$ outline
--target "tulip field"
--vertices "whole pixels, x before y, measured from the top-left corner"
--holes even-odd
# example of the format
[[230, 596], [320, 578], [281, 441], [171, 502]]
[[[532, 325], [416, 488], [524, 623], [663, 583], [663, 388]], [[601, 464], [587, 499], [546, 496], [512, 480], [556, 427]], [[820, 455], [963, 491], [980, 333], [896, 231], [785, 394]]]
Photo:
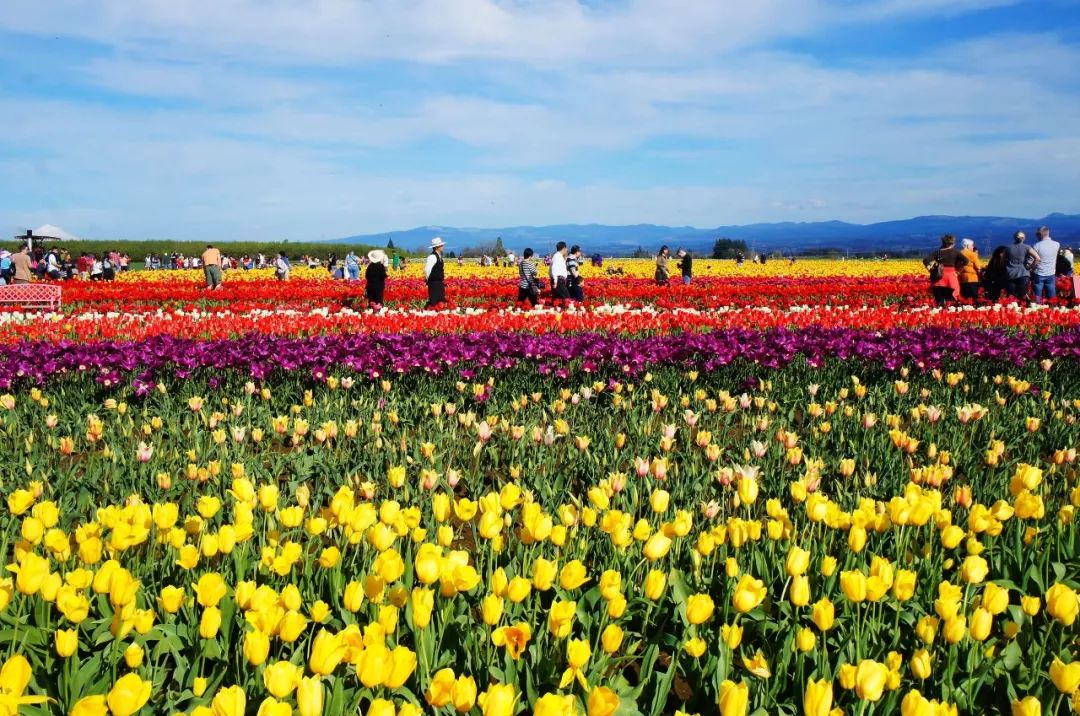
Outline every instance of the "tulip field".
[[516, 269], [447, 265], [449, 307], [428, 312], [418, 265], [388, 278], [386, 307], [373, 314], [363, 301], [363, 286], [299, 268], [286, 283], [258, 271], [228, 272], [223, 290], [205, 292], [195, 271], [131, 272], [112, 284], [68, 283], [61, 313], [0, 312], [0, 535], [6, 572], [0, 579], [0, 714], [255, 716], [341, 714], [526, 716], [1067, 714], [1080, 712], [1080, 462], [1080, 309], [1068, 304], [933, 307], [919, 262], [815, 261], [744, 266], [701, 260], [692, 285], [655, 286], [648, 261], [621, 260], [585, 269], [585, 303], [572, 306], [515, 307]]

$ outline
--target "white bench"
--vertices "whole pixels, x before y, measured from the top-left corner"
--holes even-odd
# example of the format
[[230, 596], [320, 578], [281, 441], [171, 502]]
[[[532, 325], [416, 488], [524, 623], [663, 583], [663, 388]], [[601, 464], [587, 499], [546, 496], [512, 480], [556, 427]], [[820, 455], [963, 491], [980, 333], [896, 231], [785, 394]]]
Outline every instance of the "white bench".
[[0, 286], [0, 306], [19, 306], [25, 308], [47, 309], [53, 311], [59, 310], [61, 303], [62, 287], [54, 284], [36, 283], [29, 284], [16, 284]]

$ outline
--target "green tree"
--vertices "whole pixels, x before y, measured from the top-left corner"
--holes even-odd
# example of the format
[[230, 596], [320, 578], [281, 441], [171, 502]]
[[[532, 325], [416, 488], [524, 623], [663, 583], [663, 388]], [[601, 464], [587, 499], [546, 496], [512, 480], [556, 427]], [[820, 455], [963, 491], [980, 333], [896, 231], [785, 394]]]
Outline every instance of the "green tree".
[[717, 239], [713, 246], [712, 259], [728, 259], [735, 258], [738, 253], [742, 253], [745, 256], [748, 250], [745, 241], [721, 237]]

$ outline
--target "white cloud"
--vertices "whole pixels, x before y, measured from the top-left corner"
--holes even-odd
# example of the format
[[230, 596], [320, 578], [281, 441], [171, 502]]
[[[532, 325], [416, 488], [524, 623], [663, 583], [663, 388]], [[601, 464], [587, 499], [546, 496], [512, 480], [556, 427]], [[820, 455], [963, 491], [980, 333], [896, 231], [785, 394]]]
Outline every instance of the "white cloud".
[[[489, 0], [354, 2], [343, 0], [146, 0], [64, 0], [48, 3], [14, 0], [0, 17], [0, 27], [100, 42], [70, 81], [150, 103], [20, 96], [0, 98], [6, 128], [0, 146], [17, 147], [20, 158], [0, 164], [1, 203], [20, 224], [59, 223], [80, 234], [106, 236], [183, 235], [323, 237], [431, 223], [489, 225], [581, 221], [710, 225], [776, 219], [880, 219], [933, 211], [1020, 213], [1073, 209], [1080, 144], [1079, 50], [1052, 34], [1038, 33], [982, 38], [924, 53], [836, 68], [811, 57], [769, 50], [769, 39], [813, 32], [825, 25], [908, 15], [943, 15], [1002, 2], [766, 0], [744, 3], [686, 0], [677, 5], [636, 0], [587, 6], [569, 0], [508, 2]], [[387, 71], [404, 82], [374, 99], [353, 88], [351, 78]], [[420, 154], [429, 142], [448, 142], [464, 156], [460, 167], [430, 166]], [[611, 159], [659, 167], [653, 174], [585, 171], [578, 165]]]

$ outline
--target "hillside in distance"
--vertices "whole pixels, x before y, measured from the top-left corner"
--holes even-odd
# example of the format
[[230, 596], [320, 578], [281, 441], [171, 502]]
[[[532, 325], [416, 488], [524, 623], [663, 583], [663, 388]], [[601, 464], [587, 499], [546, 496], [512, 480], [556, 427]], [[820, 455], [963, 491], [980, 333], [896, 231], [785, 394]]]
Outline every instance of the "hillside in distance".
[[607, 255], [629, 255], [640, 247], [652, 253], [665, 243], [674, 250], [680, 246], [700, 254], [710, 252], [714, 241], [721, 237], [742, 240], [755, 252], [797, 253], [836, 248], [853, 253], [876, 253], [934, 249], [943, 233], [951, 233], [960, 238], [972, 238], [981, 252], [988, 252], [996, 245], [1009, 242], [1015, 231], [1024, 230], [1033, 241], [1035, 229], [1048, 224], [1054, 238], [1064, 244], [1080, 244], [1080, 216], [1057, 213], [1040, 218], [950, 216], [927, 216], [869, 224], [858, 224], [839, 221], [766, 223], [705, 228], [664, 226], [649, 224], [618, 226], [583, 224], [489, 228], [464, 228], [441, 226], [426, 226], [400, 231], [337, 238], [330, 243], [359, 243], [385, 246], [391, 239], [398, 248], [423, 251], [432, 237], [441, 236], [451, 251], [492, 244], [500, 237], [505, 247], [519, 252], [528, 246], [540, 253], [548, 253], [558, 240], [580, 245], [589, 253], [598, 252]]

